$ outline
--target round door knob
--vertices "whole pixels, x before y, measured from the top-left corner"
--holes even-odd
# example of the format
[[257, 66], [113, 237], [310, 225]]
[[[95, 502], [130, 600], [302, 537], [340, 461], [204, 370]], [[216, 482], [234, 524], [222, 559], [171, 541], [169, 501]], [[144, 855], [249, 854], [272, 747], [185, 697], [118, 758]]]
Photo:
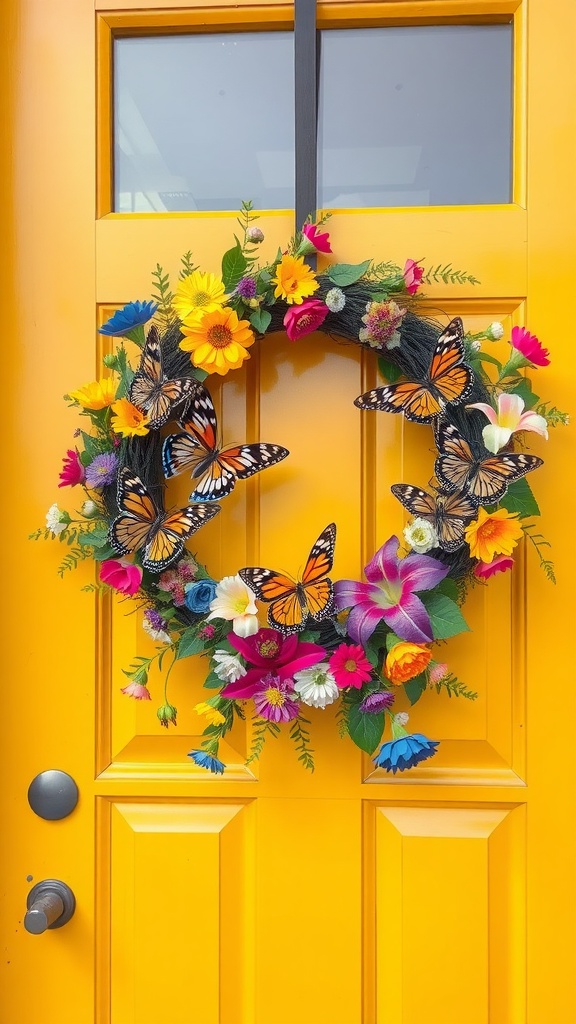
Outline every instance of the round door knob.
[[44, 771], [37, 775], [30, 784], [28, 791], [28, 801], [31, 808], [38, 816], [46, 820], [59, 820], [69, 815], [75, 809], [78, 799], [78, 788], [71, 776], [64, 771], [53, 769]]
[[27, 912], [24, 919], [25, 929], [32, 934], [40, 934], [47, 930], [61, 927], [69, 921], [75, 911], [75, 898], [71, 889], [63, 882], [53, 879], [49, 879], [37, 883], [29, 892], [27, 898]]

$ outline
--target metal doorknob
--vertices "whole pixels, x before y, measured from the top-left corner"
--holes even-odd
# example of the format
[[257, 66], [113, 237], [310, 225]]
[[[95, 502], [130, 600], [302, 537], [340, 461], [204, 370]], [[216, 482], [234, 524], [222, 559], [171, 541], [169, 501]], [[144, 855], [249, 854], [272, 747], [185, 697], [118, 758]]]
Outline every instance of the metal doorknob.
[[32, 934], [40, 934], [47, 930], [61, 927], [69, 921], [75, 911], [75, 898], [71, 889], [63, 882], [53, 879], [49, 879], [37, 883], [30, 891], [27, 897], [27, 912], [24, 919], [24, 925], [27, 931]]

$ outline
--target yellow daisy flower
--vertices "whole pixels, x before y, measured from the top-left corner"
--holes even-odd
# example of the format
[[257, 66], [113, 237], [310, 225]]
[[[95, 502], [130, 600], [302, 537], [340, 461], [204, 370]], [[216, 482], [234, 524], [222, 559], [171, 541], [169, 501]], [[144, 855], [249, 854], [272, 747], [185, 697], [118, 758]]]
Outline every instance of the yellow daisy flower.
[[229, 308], [223, 308], [204, 315], [198, 324], [183, 325], [182, 330], [185, 336], [179, 343], [182, 349], [191, 353], [191, 360], [193, 364], [209, 373], [224, 375], [231, 369], [238, 369], [249, 355], [246, 349], [254, 343], [255, 338], [248, 321], [244, 320], [239, 321], [236, 312]]
[[491, 514], [481, 507], [478, 511], [478, 518], [465, 529], [465, 538], [470, 547], [470, 554], [484, 563], [490, 563], [497, 554], [510, 555], [523, 534], [523, 529], [519, 522], [517, 513], [512, 514], [505, 509], [499, 509]]
[[276, 275], [272, 282], [276, 284], [275, 297], [285, 299], [288, 304], [301, 304], [304, 298], [314, 293], [319, 287], [314, 273], [308, 265], [304, 263], [304, 258], [284, 255], [277, 268]]
[[120, 434], [125, 437], [139, 436], [143, 436], [147, 434], [149, 429], [148, 425], [149, 421], [147, 416], [127, 399], [121, 398], [114, 402], [112, 406], [113, 415], [110, 424], [113, 431]]
[[211, 273], [203, 273], [197, 270], [180, 280], [172, 304], [179, 317], [184, 323], [192, 326], [200, 321], [204, 314], [220, 309], [225, 303], [227, 298], [222, 280]]
[[89, 383], [76, 390], [69, 393], [69, 397], [85, 409], [96, 411], [101, 410], [109, 406], [114, 402], [116, 393], [116, 383], [112, 377], [108, 377], [103, 379]]
[[209, 725], [217, 725], [222, 724], [225, 720], [225, 716], [215, 708], [205, 702], [202, 702], [195, 705], [194, 710], [197, 714], [205, 716]]

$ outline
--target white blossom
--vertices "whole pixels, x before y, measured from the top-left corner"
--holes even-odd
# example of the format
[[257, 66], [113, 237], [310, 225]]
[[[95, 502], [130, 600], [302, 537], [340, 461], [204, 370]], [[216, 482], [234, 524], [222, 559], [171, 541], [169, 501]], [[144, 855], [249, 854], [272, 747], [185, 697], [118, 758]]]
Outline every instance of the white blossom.
[[408, 545], [416, 552], [420, 554], [425, 553], [431, 549], [438, 546], [438, 535], [433, 525], [423, 518], [418, 517], [404, 528], [404, 536]]
[[223, 650], [216, 650], [212, 659], [215, 664], [214, 671], [218, 678], [222, 681], [229, 683], [234, 682], [246, 674], [246, 669], [240, 659], [239, 655], [232, 655]]
[[310, 668], [294, 673], [294, 689], [299, 695], [303, 703], [309, 706], [323, 709], [338, 698], [340, 691], [334, 677], [327, 664], [319, 664]]

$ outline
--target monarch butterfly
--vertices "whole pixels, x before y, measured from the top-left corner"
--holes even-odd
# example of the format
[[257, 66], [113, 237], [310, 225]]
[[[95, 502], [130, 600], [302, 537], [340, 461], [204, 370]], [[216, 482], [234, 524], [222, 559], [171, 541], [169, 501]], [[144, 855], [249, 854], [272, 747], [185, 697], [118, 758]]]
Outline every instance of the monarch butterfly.
[[173, 409], [192, 394], [198, 383], [191, 378], [183, 378], [167, 380], [162, 371], [162, 355], [159, 334], [156, 327], [152, 326], [148, 332], [139, 367], [130, 386], [129, 399], [137, 407], [148, 415], [150, 428], [156, 429], [167, 422]]
[[464, 544], [464, 531], [469, 522], [477, 516], [477, 503], [469, 496], [461, 492], [446, 493], [438, 493], [434, 496], [423, 490], [411, 485], [396, 484], [391, 487], [392, 492], [412, 515], [422, 518], [432, 523], [437, 532], [439, 547], [448, 552], [453, 552]]
[[144, 548], [142, 566], [152, 572], [161, 572], [182, 552], [185, 540], [220, 511], [220, 507], [216, 505], [188, 506], [182, 509], [165, 512], [156, 505], [140, 478], [125, 466], [118, 476], [117, 500], [119, 514], [110, 525], [109, 541], [120, 556]]
[[185, 432], [170, 435], [164, 441], [162, 455], [165, 476], [169, 478], [191, 468], [195, 487], [188, 500], [196, 502], [213, 501], [230, 494], [235, 485], [237, 479], [246, 479], [258, 472], [281, 461], [290, 453], [287, 449], [276, 444], [258, 443], [246, 444], [223, 448], [217, 444], [217, 419], [210, 394], [203, 385], [198, 384], [185, 417], [178, 421]]
[[435, 463], [435, 473], [438, 479], [445, 487], [463, 491], [477, 504], [495, 504], [505, 495], [509, 483], [519, 479], [543, 464], [543, 460], [538, 457], [519, 453], [500, 453], [481, 459], [475, 457], [470, 446], [453, 425], [441, 421], [435, 432], [437, 446], [440, 454]]
[[325, 528], [311, 549], [301, 580], [296, 581], [284, 573], [264, 568], [244, 568], [239, 571], [240, 577], [254, 592], [259, 600], [271, 603], [268, 612], [268, 621], [271, 627], [275, 628], [285, 635], [302, 630], [309, 615], [318, 622], [332, 614], [334, 601], [333, 584], [326, 576], [332, 568], [337, 526], [333, 522]]
[[463, 361], [463, 325], [460, 318], [454, 318], [440, 335], [433, 352], [426, 381], [403, 380], [397, 383], [378, 387], [359, 396], [354, 403], [358, 408], [394, 412], [403, 412], [407, 419], [422, 422], [430, 422], [450, 404], [458, 404], [467, 399], [473, 386], [472, 372]]

